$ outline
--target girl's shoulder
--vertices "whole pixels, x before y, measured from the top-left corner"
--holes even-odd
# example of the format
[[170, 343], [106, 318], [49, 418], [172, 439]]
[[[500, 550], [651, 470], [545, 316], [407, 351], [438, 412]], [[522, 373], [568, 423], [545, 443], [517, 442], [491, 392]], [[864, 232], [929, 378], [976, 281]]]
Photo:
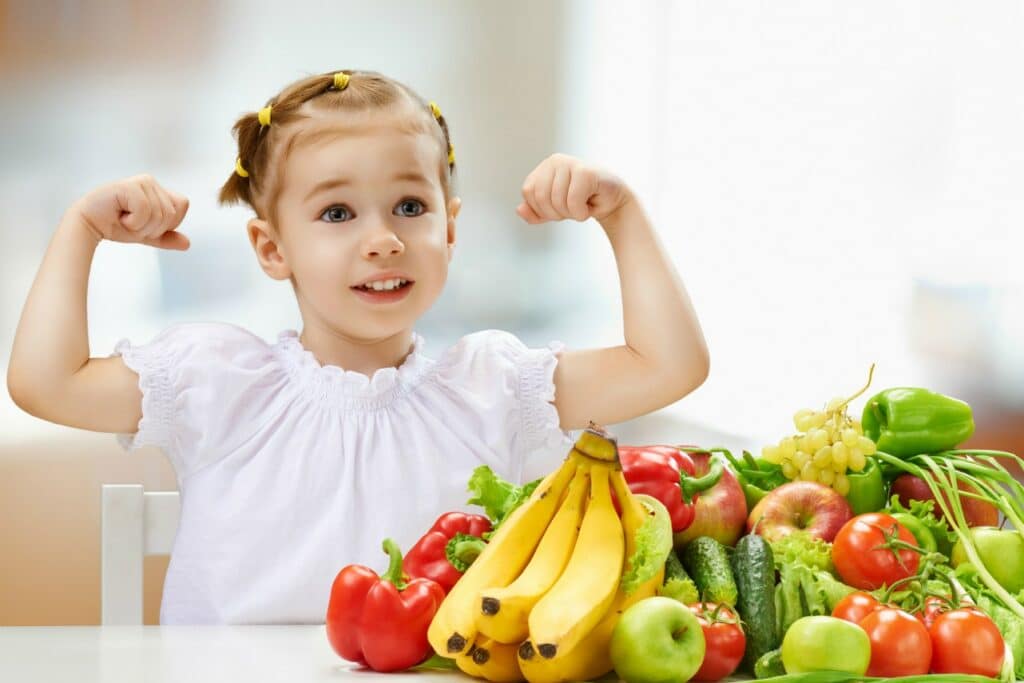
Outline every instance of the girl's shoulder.
[[512, 332], [498, 329], [486, 329], [464, 335], [444, 350], [438, 360], [441, 367], [460, 368], [478, 370], [505, 368], [523, 365], [543, 356], [548, 356], [556, 354], [564, 349], [564, 344], [558, 341], [552, 341], [542, 347], [530, 347]]

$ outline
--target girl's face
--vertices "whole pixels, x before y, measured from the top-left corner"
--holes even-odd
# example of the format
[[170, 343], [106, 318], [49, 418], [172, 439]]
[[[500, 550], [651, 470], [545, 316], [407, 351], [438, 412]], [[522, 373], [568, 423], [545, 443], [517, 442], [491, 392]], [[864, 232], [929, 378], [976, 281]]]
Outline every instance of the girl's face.
[[[423, 132], [413, 132], [398, 119], [379, 114], [346, 119], [343, 127], [325, 122], [309, 122], [293, 140], [284, 168], [277, 208], [276, 236], [260, 243], [253, 231], [266, 221], [250, 221], [250, 234], [264, 270], [277, 279], [294, 278], [296, 292], [305, 325], [323, 327], [350, 339], [377, 340], [411, 329], [414, 321], [430, 308], [444, 286], [455, 240], [455, 220], [461, 202], [455, 197], [446, 204], [440, 177], [440, 153], [438, 140]], [[409, 282], [398, 291], [375, 294], [362, 290], [360, 284], [382, 280], [405, 279]]]

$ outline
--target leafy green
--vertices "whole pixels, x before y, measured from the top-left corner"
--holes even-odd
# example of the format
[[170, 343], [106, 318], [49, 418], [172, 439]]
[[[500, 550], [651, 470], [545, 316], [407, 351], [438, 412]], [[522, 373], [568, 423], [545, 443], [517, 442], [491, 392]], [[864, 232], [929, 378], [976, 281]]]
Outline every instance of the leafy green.
[[801, 563], [796, 563], [779, 566], [780, 582], [776, 588], [777, 626], [780, 639], [796, 620], [805, 616], [822, 615], [830, 615], [837, 603], [856, 589], [839, 581], [830, 573], [822, 569], [813, 568]]
[[802, 564], [813, 569], [823, 570], [834, 574], [834, 567], [831, 557], [831, 544], [813, 535], [808, 530], [797, 530], [772, 543], [771, 546], [777, 569], [785, 565]]
[[527, 500], [543, 479], [538, 479], [521, 486], [506, 481], [497, 476], [489, 466], [483, 465], [474, 469], [466, 489], [475, 495], [466, 502], [472, 505], [477, 505], [484, 508], [485, 513], [492, 523], [492, 531], [483, 536], [488, 539], [514, 509]]
[[935, 500], [910, 500], [909, 509], [900, 502], [898, 495], [893, 494], [885, 509], [888, 513], [908, 513], [919, 519], [932, 534], [936, 541], [940, 550], [951, 548], [955, 544], [957, 537], [950, 527], [946, 519], [936, 515], [935, 508]]
[[662, 585], [656, 589], [658, 595], [674, 599], [684, 604], [689, 605], [699, 601], [699, 593], [695, 583], [687, 574], [677, 554], [673, 550], [668, 553], [665, 564], [665, 578]]
[[958, 582], [979, 607], [993, 620], [1003, 637], [1013, 656], [1015, 674], [1017, 678], [1024, 678], [1024, 621], [1004, 605], [983, 582], [976, 567], [969, 563], [963, 563], [956, 568], [954, 575]]
[[622, 577], [620, 586], [625, 594], [629, 595], [658, 572], [664, 565], [673, 547], [673, 535], [670, 515], [664, 505], [653, 497], [641, 494], [635, 496], [654, 514], [647, 516], [635, 535], [636, 548], [632, 556], [627, 560], [628, 566]]

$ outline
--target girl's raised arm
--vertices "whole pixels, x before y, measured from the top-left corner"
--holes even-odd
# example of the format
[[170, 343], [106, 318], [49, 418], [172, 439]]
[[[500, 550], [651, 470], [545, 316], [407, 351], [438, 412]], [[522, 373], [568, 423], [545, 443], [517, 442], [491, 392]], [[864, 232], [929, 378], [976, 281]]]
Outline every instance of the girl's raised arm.
[[97, 188], [73, 204], [64, 215], [50, 243], [26, 301], [15, 336], [7, 376], [8, 390], [15, 403], [28, 413], [51, 422], [100, 432], [131, 433], [137, 429], [141, 414], [141, 396], [137, 374], [126, 367], [120, 358], [90, 358], [86, 311], [88, 279], [94, 252], [101, 239], [141, 243], [161, 248], [183, 250], [190, 246], [187, 237], [175, 231], [188, 209], [188, 200], [159, 186], [149, 175], [142, 175], [115, 182]]

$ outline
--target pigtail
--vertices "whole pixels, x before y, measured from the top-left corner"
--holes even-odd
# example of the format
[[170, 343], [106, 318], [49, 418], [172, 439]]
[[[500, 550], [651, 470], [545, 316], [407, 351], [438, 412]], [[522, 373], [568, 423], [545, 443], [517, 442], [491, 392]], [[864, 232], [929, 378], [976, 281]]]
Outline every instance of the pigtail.
[[257, 148], [259, 143], [261, 126], [258, 113], [248, 113], [239, 118], [233, 126], [233, 133], [238, 142], [238, 153], [234, 170], [222, 187], [219, 193], [218, 200], [220, 204], [231, 204], [246, 203], [253, 205], [252, 183], [256, 182], [253, 176]]

